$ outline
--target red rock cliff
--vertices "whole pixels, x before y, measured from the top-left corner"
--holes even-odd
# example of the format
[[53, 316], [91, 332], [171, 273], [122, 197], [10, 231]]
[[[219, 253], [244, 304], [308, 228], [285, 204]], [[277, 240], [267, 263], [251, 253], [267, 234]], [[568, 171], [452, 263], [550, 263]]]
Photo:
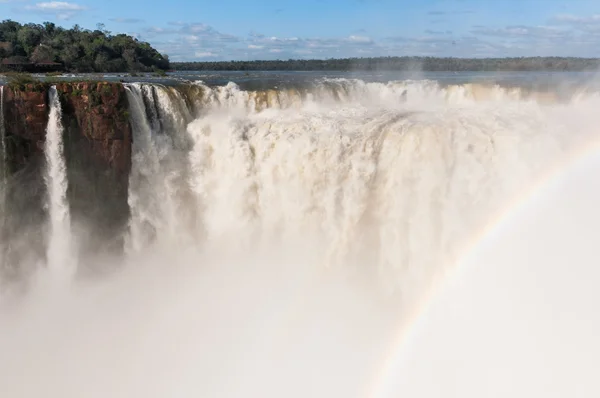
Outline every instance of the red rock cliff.
[[[120, 250], [129, 214], [127, 199], [128, 179], [131, 163], [132, 134], [129, 119], [127, 96], [123, 84], [104, 82], [66, 82], [56, 84], [62, 109], [64, 152], [67, 167], [68, 189], [67, 194], [73, 219], [87, 226], [86, 232], [79, 232], [80, 250]], [[8, 169], [13, 181], [14, 207], [21, 214], [37, 214], [43, 211], [46, 191], [43, 180], [45, 160], [43, 151], [49, 112], [48, 95], [49, 83], [36, 83], [5, 88], [4, 103]], [[28, 187], [21, 190], [17, 192], [17, 187]]]
[[65, 128], [73, 128], [89, 146], [91, 155], [112, 168], [120, 174], [128, 174], [130, 166], [132, 137], [128, 114], [128, 107], [125, 90], [122, 84], [105, 82], [83, 82], [79, 83], [61, 83], [56, 85], [58, 91], [61, 95], [61, 102], [63, 109], [63, 117]]
[[18, 89], [4, 88], [4, 119], [5, 127], [9, 169], [13, 171], [23, 168], [31, 157], [42, 152], [48, 118], [47, 90], [41, 84], [30, 84]]
[[[56, 87], [61, 96], [61, 103], [63, 110], [63, 123], [72, 136], [76, 130], [90, 150], [90, 154], [120, 173], [128, 174], [130, 166], [132, 135], [129, 122], [127, 101], [124, 87], [120, 83], [98, 82], [80, 82], [76, 83], [58, 83]], [[49, 84], [37, 83], [21, 86], [16, 88], [6, 87], [4, 96], [5, 122], [10, 163], [14, 170], [23, 166], [31, 156], [42, 152], [48, 118], [48, 93]]]

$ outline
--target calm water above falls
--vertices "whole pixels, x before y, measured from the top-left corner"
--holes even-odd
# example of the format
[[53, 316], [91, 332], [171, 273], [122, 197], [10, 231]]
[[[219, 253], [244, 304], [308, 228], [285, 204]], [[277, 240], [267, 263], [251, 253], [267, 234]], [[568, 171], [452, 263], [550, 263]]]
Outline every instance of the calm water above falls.
[[[323, 72], [317, 71], [297, 72], [289, 71], [281, 72], [273, 71], [259, 72], [227, 71], [203, 72], [179, 71], [168, 73], [168, 77], [156, 77], [151, 74], [142, 74], [138, 77], [131, 77], [127, 74], [65, 74], [55, 78], [68, 80], [91, 79], [132, 82], [160, 82], [166, 84], [173, 84], [184, 81], [195, 81], [200, 80], [209, 85], [224, 85], [230, 82], [234, 82], [244, 88], [273, 88], [279, 85], [294, 85], [309, 84], [324, 78], [329, 79], [358, 79], [368, 82], [385, 82], [399, 80], [431, 80], [439, 82], [441, 85], [473, 83], [484, 84], [499, 84], [505, 86], [538, 87], [544, 89], [560, 86], [571, 87], [579, 87], [585, 85], [596, 87], [600, 87], [598, 72]], [[7, 80], [0, 74], [0, 85]], [[44, 75], [35, 75], [42, 79]]]

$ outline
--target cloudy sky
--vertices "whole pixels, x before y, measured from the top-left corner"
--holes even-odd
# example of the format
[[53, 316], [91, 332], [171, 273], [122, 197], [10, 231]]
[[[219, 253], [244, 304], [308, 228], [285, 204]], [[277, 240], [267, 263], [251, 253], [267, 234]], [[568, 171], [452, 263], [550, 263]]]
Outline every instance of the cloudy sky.
[[572, 56], [600, 56], [600, 0], [298, 0], [164, 0], [160, 1], [136, 0], [84, 0], [62, 1], [0, 0], [0, 19], [12, 19], [21, 22], [53, 21], [68, 28], [75, 24], [92, 29], [101, 22], [112, 32], [127, 33], [149, 42], [174, 61], [191, 60], [321, 58], [356, 56], [418, 55], [471, 57], [545, 55]]

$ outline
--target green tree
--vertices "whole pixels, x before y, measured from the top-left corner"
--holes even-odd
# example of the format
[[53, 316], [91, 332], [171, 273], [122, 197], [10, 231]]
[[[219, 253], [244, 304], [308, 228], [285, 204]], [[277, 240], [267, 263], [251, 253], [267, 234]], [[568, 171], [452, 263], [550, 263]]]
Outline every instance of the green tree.
[[23, 48], [28, 56], [32, 54], [36, 47], [40, 44], [42, 37], [42, 31], [34, 25], [27, 25], [18, 30], [17, 38], [19, 43]]
[[17, 40], [17, 34], [21, 26], [19, 23], [9, 20], [5, 20], [0, 23], [0, 41], [7, 42], [14, 44], [16, 44]]
[[54, 23], [50, 22], [44, 22], [43, 27], [44, 25], [45, 33], [49, 39], [50, 38], [55, 35], [56, 31], [56, 26]]
[[14, 21], [6, 20], [0, 23], [0, 58], [8, 58], [18, 56], [22, 58], [13, 58], [37, 63], [51, 61], [61, 62], [67, 70], [75, 72], [96, 72], [153, 71], [157, 69], [169, 69], [169, 63], [168, 58], [159, 53], [147, 43], [141, 42], [130, 36], [123, 34], [113, 35], [105, 29], [105, 25], [100, 23], [94, 31], [83, 29], [80, 25], [75, 25], [70, 29], [66, 29], [49, 22], [41, 24], [28, 24], [22, 25]]

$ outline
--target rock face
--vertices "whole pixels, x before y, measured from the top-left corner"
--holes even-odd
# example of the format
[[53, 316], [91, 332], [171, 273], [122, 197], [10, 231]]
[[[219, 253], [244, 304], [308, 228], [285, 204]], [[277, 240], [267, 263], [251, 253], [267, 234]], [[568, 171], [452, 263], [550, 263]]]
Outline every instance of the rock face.
[[[63, 123], [69, 140], [78, 140], [80, 144], [86, 143], [90, 150], [90, 155], [119, 174], [128, 174], [131, 162], [131, 133], [127, 100], [124, 87], [120, 84], [105, 82], [56, 83], [57, 90], [60, 94], [63, 113]], [[4, 96], [5, 122], [10, 166], [13, 172], [24, 166], [29, 158], [42, 153], [45, 139], [45, 131], [48, 121], [48, 92], [49, 84], [37, 83], [14, 88], [6, 87]]]
[[86, 251], [118, 252], [123, 246], [123, 234], [129, 217], [128, 194], [128, 181], [131, 162], [132, 133], [129, 121], [128, 103], [125, 90], [122, 84], [105, 82], [57, 83], [56, 88], [60, 94], [63, 116], [65, 154], [69, 186], [67, 191], [72, 218], [75, 223], [72, 227], [78, 237], [80, 250], [84, 256]]
[[8, 167], [10, 172], [15, 172], [25, 167], [32, 157], [43, 153], [43, 144], [45, 140], [45, 131], [48, 120], [48, 98], [46, 86], [38, 84], [30, 84], [18, 89], [4, 88], [4, 118], [8, 159]]
[[90, 155], [94, 156], [98, 161], [113, 169], [116, 173], [129, 175], [131, 156], [131, 130], [129, 122], [128, 105], [124, 87], [120, 84], [105, 82], [83, 82], [81, 83], [64, 83], [56, 85], [58, 91], [61, 95], [61, 102], [63, 109], [63, 124], [71, 135], [70, 139], [75, 139], [88, 145], [90, 150]]
[[[129, 207], [127, 202], [128, 182], [131, 160], [132, 135], [129, 119], [128, 104], [125, 90], [122, 84], [105, 82], [75, 82], [55, 84], [61, 99], [64, 149], [67, 168], [68, 186], [68, 197], [73, 223], [72, 227], [77, 238], [79, 250], [82, 255], [89, 251], [113, 252], [122, 250], [124, 233], [129, 215]], [[11, 185], [8, 205], [14, 215], [7, 228], [17, 229], [26, 227], [35, 230], [34, 225], [45, 226], [43, 206], [46, 199], [46, 191], [43, 178], [45, 170], [44, 145], [49, 113], [48, 94], [49, 83], [37, 83], [16, 87], [5, 87], [4, 94], [5, 125], [7, 148], [7, 159]]]
[[43, 260], [46, 235], [44, 203], [46, 192], [44, 185], [44, 158], [43, 149], [48, 116], [47, 89], [40, 85], [28, 85], [13, 89], [4, 86], [3, 103], [6, 151], [7, 158], [5, 166], [9, 176], [4, 183], [3, 212], [0, 227], [0, 255], [3, 260], [1, 274], [6, 278], [28, 272], [23, 265], [32, 264]]

